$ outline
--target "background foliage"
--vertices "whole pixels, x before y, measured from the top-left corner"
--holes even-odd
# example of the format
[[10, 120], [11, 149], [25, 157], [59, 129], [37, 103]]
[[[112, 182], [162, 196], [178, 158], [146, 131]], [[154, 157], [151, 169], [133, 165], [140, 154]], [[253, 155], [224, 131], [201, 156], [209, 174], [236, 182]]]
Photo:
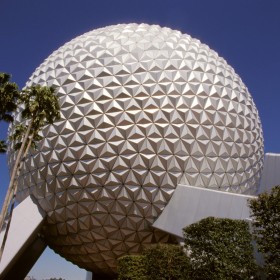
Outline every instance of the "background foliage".
[[257, 199], [253, 199], [249, 201], [249, 205], [252, 211], [252, 222], [254, 230], [254, 237], [256, 241], [258, 246], [258, 250], [263, 254], [265, 261], [264, 269], [267, 275], [267, 279], [280, 279], [280, 186], [275, 186], [270, 193], [263, 193], [259, 195]]

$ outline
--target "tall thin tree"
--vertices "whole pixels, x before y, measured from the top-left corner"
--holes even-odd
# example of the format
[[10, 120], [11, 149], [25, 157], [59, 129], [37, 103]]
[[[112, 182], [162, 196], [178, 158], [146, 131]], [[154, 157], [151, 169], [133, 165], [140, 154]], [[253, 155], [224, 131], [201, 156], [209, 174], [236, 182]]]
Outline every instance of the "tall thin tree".
[[[18, 184], [17, 178], [20, 174], [23, 162], [31, 146], [35, 146], [35, 142], [41, 139], [39, 133], [45, 124], [51, 124], [60, 117], [60, 109], [58, 100], [53, 87], [43, 87], [39, 85], [36, 85], [22, 91], [22, 92], [18, 98], [18, 105], [24, 108], [20, 111], [21, 119], [21, 124], [15, 126], [14, 132], [11, 138], [15, 151], [17, 151], [15, 160], [11, 175], [11, 178], [1, 212], [0, 223], [0, 228], [2, 228], [7, 215], [9, 206], [12, 202], [8, 223], [7, 222], [6, 236], [8, 231], [14, 205]], [[0, 260], [2, 255], [6, 238], [5, 236], [0, 251]]]
[[[19, 96], [18, 86], [14, 83], [9, 81], [11, 77], [9, 74], [0, 72], [0, 121], [12, 122], [13, 120], [12, 112], [16, 111], [17, 105], [17, 100]], [[4, 140], [0, 140], [0, 153], [5, 153], [6, 151], [6, 141]]]

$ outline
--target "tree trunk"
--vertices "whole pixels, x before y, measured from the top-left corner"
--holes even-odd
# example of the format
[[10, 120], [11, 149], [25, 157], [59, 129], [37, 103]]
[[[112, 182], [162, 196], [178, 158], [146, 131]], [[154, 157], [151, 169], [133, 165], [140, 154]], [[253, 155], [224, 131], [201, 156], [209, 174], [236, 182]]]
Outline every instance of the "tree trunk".
[[32, 120], [29, 124], [26, 132], [23, 139], [22, 144], [16, 158], [16, 160], [13, 168], [11, 177], [9, 185], [7, 191], [6, 195], [2, 208], [0, 218], [0, 231], [1, 231], [4, 224], [5, 220], [8, 210], [13, 194], [13, 188], [17, 172], [19, 168], [21, 162], [22, 156], [25, 150], [24, 149], [25, 146], [28, 139], [29, 134], [32, 126]]
[[[0, 263], [2, 258], [2, 257], [6, 242], [9, 230], [12, 217], [15, 204], [17, 190], [18, 188], [18, 180], [14, 180], [14, 184], [12, 187], [12, 191], [10, 195], [11, 196], [12, 196], [9, 201], [13, 200], [12, 201], [12, 204], [10, 210], [10, 214], [7, 222], [7, 226], [5, 230], [5, 233], [3, 239], [2, 244], [0, 248]], [[29, 139], [28, 144], [20, 161], [19, 164], [15, 178], [15, 179], [19, 177], [23, 164], [23, 163], [32, 143], [32, 142], [34, 135], [33, 133]]]

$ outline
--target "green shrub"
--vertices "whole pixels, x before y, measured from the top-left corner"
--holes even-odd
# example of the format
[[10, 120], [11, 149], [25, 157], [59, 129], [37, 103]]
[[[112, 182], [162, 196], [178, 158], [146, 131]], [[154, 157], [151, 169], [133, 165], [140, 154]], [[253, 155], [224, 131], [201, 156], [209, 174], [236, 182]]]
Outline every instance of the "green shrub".
[[141, 255], [128, 255], [130, 256], [125, 256], [120, 258], [118, 261], [118, 280], [147, 280], [146, 274], [146, 266], [145, 268], [146, 263], [145, 256]]
[[252, 238], [249, 229], [249, 224], [244, 221], [209, 217], [189, 226], [184, 229], [185, 247], [188, 251], [191, 259], [191, 266], [192, 268], [191, 279], [216, 279], [235, 280], [254, 279], [256, 272], [256, 265], [253, 255]]
[[188, 258], [181, 247], [177, 245], [159, 244], [150, 247], [145, 250], [142, 255], [137, 255], [125, 256], [119, 259], [118, 264], [118, 280], [183, 280], [188, 279], [189, 266], [189, 262]]
[[146, 258], [146, 267], [148, 278], [148, 280], [180, 280], [189, 279], [188, 275], [190, 267], [188, 258], [181, 247], [177, 245], [162, 244], [158, 244], [147, 249], [143, 253]]

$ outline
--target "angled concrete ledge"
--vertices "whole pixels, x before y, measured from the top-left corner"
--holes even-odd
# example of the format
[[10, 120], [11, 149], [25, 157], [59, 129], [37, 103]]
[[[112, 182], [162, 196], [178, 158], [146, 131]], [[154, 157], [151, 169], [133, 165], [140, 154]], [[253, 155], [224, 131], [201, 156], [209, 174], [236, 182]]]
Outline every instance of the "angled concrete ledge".
[[280, 185], [280, 154], [270, 153], [266, 153], [265, 155], [264, 164], [264, 168], [262, 173], [261, 180], [259, 188], [258, 193], [263, 193], [261, 192], [269, 191], [275, 186]]
[[[29, 196], [17, 206], [14, 210], [6, 243], [0, 265], [0, 280], [12, 280], [23, 279], [45, 249], [46, 245], [40, 237], [39, 233], [43, 225], [46, 213], [40, 209], [30, 196]], [[1, 246], [5, 233], [4, 229], [0, 234], [0, 238]]]
[[170, 201], [156, 221], [154, 222], [153, 227], [161, 230], [183, 239], [183, 228], [204, 218], [211, 216], [222, 218], [241, 219], [250, 219], [250, 210], [247, 203], [248, 199], [256, 198], [254, 196], [244, 195], [218, 191], [184, 185], [178, 185]]

